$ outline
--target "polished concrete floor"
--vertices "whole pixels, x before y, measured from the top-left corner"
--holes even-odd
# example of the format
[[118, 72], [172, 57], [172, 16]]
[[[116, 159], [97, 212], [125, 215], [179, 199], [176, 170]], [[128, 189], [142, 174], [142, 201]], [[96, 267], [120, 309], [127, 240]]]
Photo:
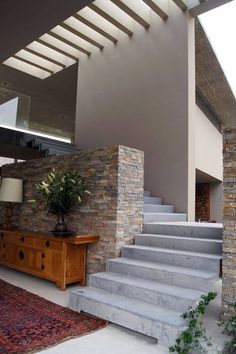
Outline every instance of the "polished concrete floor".
[[[39, 353], [44, 354], [155, 354], [165, 354], [169, 353], [168, 349], [156, 344], [156, 340], [139, 334], [116, 325], [110, 324], [105, 328], [94, 333], [75, 339], [69, 340]], [[1, 266], [0, 267], [0, 278], [14, 285], [18, 286], [38, 295], [63, 306], [67, 306], [69, 297], [69, 291], [78, 286], [69, 286], [66, 291], [60, 291], [53, 283]], [[212, 336], [213, 342], [221, 348], [226, 338], [221, 334], [216, 322], [220, 317], [220, 302], [221, 282], [218, 282], [217, 287], [218, 297], [208, 308], [206, 316], [206, 326], [208, 334]], [[216, 353], [214, 349], [213, 353]]]

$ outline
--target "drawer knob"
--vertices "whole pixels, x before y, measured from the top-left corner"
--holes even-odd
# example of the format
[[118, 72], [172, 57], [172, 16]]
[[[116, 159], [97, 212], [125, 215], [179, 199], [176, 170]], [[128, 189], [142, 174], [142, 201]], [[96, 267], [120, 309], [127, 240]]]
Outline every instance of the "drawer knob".
[[50, 242], [48, 241], [46, 241], [46, 246], [49, 247], [50, 246]]
[[19, 253], [19, 257], [22, 261], [24, 258], [24, 253], [25, 252], [21, 251]]
[[21, 242], [24, 242], [24, 237], [21, 237]]
[[3, 244], [3, 248], [6, 248], [6, 246], [7, 245]]
[[1, 238], [5, 237], [4, 236], [4, 233], [1, 233]]
[[4, 255], [3, 253], [2, 258], [5, 258], [5, 254]]
[[42, 254], [42, 258], [45, 258], [45, 254], [43, 252]]
[[41, 269], [44, 270], [45, 266], [44, 268], [44, 265], [41, 265]]

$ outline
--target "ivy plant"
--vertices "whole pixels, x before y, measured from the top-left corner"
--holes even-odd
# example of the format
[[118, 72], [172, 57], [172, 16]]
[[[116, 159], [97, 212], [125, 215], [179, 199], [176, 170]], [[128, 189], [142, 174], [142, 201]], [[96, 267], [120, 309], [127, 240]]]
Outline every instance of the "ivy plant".
[[194, 308], [190, 306], [188, 312], [183, 313], [182, 316], [186, 321], [186, 330], [182, 331], [180, 335], [176, 340], [175, 344], [169, 348], [169, 353], [187, 354], [192, 353], [190, 352], [195, 351], [198, 353], [207, 353], [207, 347], [212, 347], [212, 343], [211, 338], [207, 336], [206, 331], [203, 324], [203, 316], [209, 303], [215, 299], [218, 294], [214, 292], [210, 292], [206, 295], [202, 295], [198, 305]]
[[232, 305], [231, 306], [233, 310], [233, 314], [224, 322], [220, 322], [219, 324], [222, 328], [223, 326], [223, 333], [228, 335], [233, 338], [232, 339], [226, 343], [222, 353], [225, 354], [235, 354], [236, 352], [236, 304]]

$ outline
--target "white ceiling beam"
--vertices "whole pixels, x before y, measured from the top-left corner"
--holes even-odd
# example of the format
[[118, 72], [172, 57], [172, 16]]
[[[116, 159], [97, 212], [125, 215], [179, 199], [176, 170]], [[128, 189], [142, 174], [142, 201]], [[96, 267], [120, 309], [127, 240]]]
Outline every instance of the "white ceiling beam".
[[64, 69], [66, 66], [63, 64], [50, 57], [40, 53], [27, 47], [25, 48], [24, 49], [24, 50], [41, 58], [49, 61], [52, 63], [57, 65]]
[[97, 26], [93, 23], [85, 18], [78, 14], [76, 14], [72, 16], [74, 17], [74, 18], [92, 29], [101, 35], [114, 43], [117, 43], [118, 41], [118, 39], [108, 33], [101, 28]]
[[172, 0], [182, 11], [186, 11], [188, 7], [187, 7], [186, 3], [182, 0]]
[[14, 58], [23, 62], [27, 64], [29, 64], [39, 69], [47, 72], [52, 75], [54, 72], [51, 70], [35, 63], [35, 62], [25, 59], [21, 57], [16, 54], [11, 57]]
[[189, 9], [189, 12], [191, 16], [196, 17], [204, 13], [214, 9], [225, 4], [230, 2], [234, 0], [209, 0], [204, 2], [203, 2], [196, 6]]
[[64, 43], [68, 45], [85, 54], [89, 56], [90, 56], [91, 52], [89, 52], [89, 51], [74, 43], [59, 35], [55, 33], [52, 30], [47, 33], [47, 34]]
[[54, 50], [59, 53], [72, 59], [76, 61], [78, 61], [78, 58], [71, 54], [61, 49], [56, 46], [51, 44], [46, 41], [41, 39], [42, 38], [37, 39], [36, 42], [37, 42], [44, 45], [45, 46], [53, 50]]
[[158, 15], [164, 20], [167, 20], [168, 16], [153, 0], [143, 0], [143, 2], [147, 5]]
[[79, 37], [88, 42], [94, 46], [102, 50], [103, 48], [104, 50], [104, 46], [84, 34], [80, 32], [68, 25], [64, 23], [63, 23], [59, 25], [68, 31]]
[[123, 32], [127, 34], [128, 36], [132, 36], [133, 34], [133, 32], [129, 30], [126, 26], [123, 25], [114, 18], [100, 8], [96, 5], [93, 3], [89, 5], [89, 8], [108, 21], [113, 25]]
[[128, 15], [134, 20], [138, 23], [145, 28], [149, 28], [150, 26], [150, 24], [140, 16], [128, 6], [120, 0], [111, 0], [111, 2], [112, 2], [123, 11]]

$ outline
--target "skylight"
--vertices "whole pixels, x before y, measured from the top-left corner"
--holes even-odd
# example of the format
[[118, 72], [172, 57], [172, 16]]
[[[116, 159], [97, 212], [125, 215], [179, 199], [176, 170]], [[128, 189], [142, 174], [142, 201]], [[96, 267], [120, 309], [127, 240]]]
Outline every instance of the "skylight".
[[[104, 49], [106, 45], [116, 44], [121, 36], [126, 37], [131, 37], [136, 28], [136, 24], [146, 29], [150, 26], [151, 13], [154, 13], [164, 20], [168, 19], [168, 15], [162, 7], [163, 4], [159, 5], [159, 0], [95, 0], [95, 1], [46, 33], [6, 60], [4, 64], [39, 78], [44, 79], [77, 62], [83, 56], [89, 56], [96, 51]], [[183, 0], [172, 0], [179, 4]], [[183, 10], [182, 5], [179, 9]]]
[[232, 2], [208, 12], [198, 17], [209, 40], [222, 68], [235, 97], [236, 97], [236, 47], [235, 43], [236, 39], [236, 1], [232, 1]]

